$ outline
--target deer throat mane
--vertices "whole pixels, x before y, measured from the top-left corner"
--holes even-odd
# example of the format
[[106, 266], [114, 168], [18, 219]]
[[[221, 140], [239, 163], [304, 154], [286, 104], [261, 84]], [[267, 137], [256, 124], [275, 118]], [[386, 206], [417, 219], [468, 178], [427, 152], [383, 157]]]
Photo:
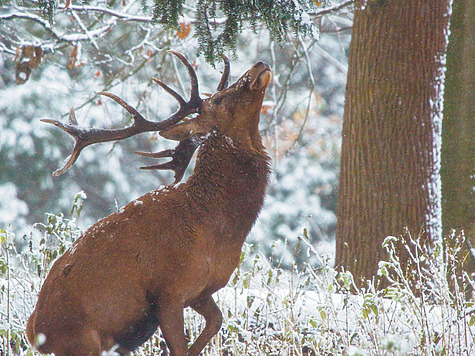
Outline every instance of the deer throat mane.
[[258, 149], [234, 142], [229, 138], [220, 133], [216, 132], [206, 136], [199, 150], [196, 164], [193, 175], [188, 180], [188, 188], [194, 193], [196, 201], [205, 200], [207, 204], [212, 203], [220, 208], [228, 206], [232, 209], [238, 210], [249, 209], [256, 212], [256, 216], [262, 206], [270, 172], [270, 158], [265, 152], [263, 147]]

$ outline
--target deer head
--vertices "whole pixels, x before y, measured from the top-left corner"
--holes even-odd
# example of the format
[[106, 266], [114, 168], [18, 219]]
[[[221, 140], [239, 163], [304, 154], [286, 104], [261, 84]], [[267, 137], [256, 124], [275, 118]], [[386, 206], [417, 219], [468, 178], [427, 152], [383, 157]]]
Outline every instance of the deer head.
[[[187, 102], [178, 93], [158, 79], [153, 78], [154, 82], [158, 84], [178, 101], [179, 109], [171, 117], [159, 122], [148, 121], [138, 111], [116, 95], [108, 92], [99, 92], [98, 94], [109, 97], [120, 105], [132, 116], [134, 121], [133, 125], [126, 128], [113, 130], [103, 129], [88, 129], [79, 127], [75, 115], [74, 108], [70, 112], [68, 125], [57, 120], [45, 119], [41, 121], [55, 125], [71, 135], [76, 141], [73, 151], [64, 166], [53, 173], [56, 177], [66, 172], [76, 161], [84, 148], [95, 143], [121, 140], [143, 132], [158, 131], [162, 137], [180, 142], [175, 149], [162, 151], [154, 153], [135, 152], [140, 155], [155, 158], [172, 158], [169, 162], [144, 167], [140, 169], [169, 169], [175, 172], [175, 184], [180, 181], [196, 149], [199, 145], [203, 137], [212, 132], [217, 131], [229, 137], [237, 142], [244, 142], [255, 148], [262, 146], [258, 130], [259, 116], [265, 91], [271, 80], [271, 71], [269, 65], [262, 62], [256, 64], [244, 74], [231, 86], [227, 88], [230, 66], [227, 57], [223, 56], [225, 67], [216, 93], [204, 100], [199, 96], [198, 80], [194, 69], [187, 59], [180, 53], [175, 51], [169, 52], [178, 57], [187, 68], [191, 81], [191, 93], [190, 98]], [[193, 118], [185, 119], [190, 114], [199, 114]]]
[[260, 62], [244, 73], [238, 81], [228, 88], [219, 91], [203, 102], [198, 116], [194, 118], [161, 131], [160, 135], [168, 139], [183, 141], [191, 138], [195, 136], [202, 137], [211, 132], [216, 131], [220, 132], [237, 142], [245, 142], [252, 146], [261, 144], [258, 129], [259, 116], [265, 91], [271, 79], [270, 69], [268, 65]]

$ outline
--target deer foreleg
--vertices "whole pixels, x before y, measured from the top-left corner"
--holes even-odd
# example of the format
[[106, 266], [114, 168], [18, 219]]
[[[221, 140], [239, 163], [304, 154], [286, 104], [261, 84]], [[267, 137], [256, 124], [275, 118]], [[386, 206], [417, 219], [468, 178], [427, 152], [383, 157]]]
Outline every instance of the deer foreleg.
[[167, 346], [170, 351], [170, 356], [185, 356], [187, 349], [187, 343], [184, 331], [184, 327], [183, 306], [179, 305], [175, 306], [167, 305], [158, 309], [158, 316], [160, 328], [166, 342]]
[[188, 356], [198, 356], [202, 350], [206, 345], [212, 337], [218, 333], [221, 327], [223, 318], [221, 312], [211, 296], [191, 306], [194, 310], [204, 317], [206, 321], [206, 325], [199, 336], [193, 344], [188, 351]]

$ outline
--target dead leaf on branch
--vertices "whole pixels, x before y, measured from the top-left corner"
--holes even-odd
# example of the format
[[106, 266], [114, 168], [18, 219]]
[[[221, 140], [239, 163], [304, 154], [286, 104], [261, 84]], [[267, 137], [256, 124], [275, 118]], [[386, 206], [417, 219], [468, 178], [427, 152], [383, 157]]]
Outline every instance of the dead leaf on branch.
[[189, 36], [189, 35], [191, 31], [191, 19], [186, 16], [182, 16], [179, 22], [180, 29], [177, 31], [177, 35], [180, 39], [184, 39]]
[[76, 44], [73, 48], [72, 52], [71, 50], [70, 58], [68, 63], [68, 67], [69, 69], [73, 69], [76, 65], [77, 58], [78, 54], [78, 47]]
[[16, 83], [19, 85], [25, 83], [29, 78], [32, 69], [37, 69], [41, 63], [44, 53], [41, 46], [26, 45], [18, 48], [14, 59], [15, 63], [15, 73]]

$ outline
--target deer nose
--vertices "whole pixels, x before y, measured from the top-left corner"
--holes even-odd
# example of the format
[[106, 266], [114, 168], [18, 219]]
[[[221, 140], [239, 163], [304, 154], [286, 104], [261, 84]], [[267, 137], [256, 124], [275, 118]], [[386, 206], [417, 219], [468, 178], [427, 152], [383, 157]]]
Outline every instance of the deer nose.
[[261, 62], [256, 63], [254, 66], [254, 68], [262, 68], [262, 70], [269, 70], [270, 72], [271, 68], [270, 65], [265, 62], [259, 61]]

